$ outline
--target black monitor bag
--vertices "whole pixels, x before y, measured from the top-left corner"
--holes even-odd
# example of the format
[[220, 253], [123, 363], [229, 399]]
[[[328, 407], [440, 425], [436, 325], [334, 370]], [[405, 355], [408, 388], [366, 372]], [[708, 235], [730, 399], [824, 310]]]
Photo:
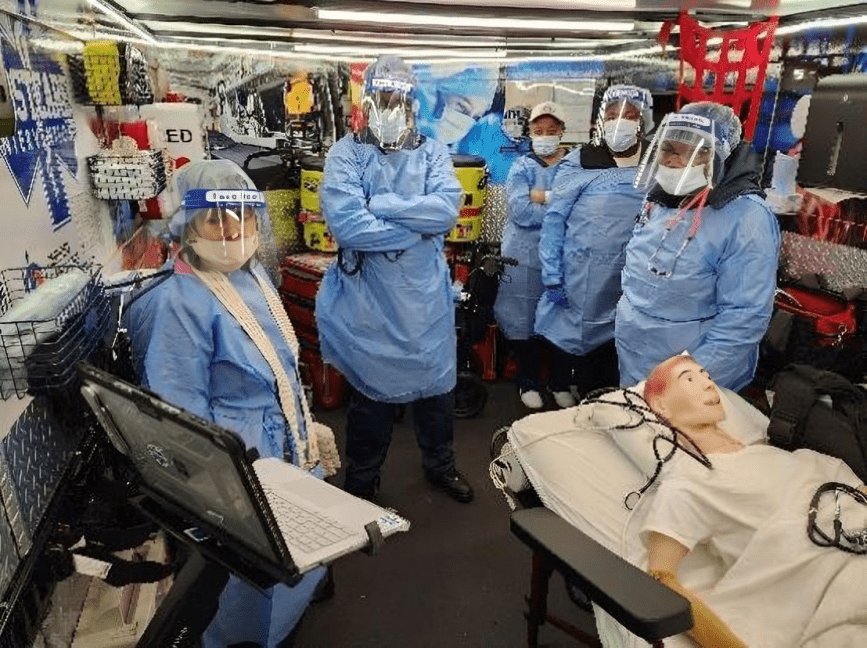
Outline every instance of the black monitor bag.
[[775, 446], [789, 450], [805, 448], [843, 459], [863, 482], [867, 482], [867, 391], [838, 374], [802, 364], [790, 364], [772, 378], [768, 389], [774, 393], [768, 430], [769, 442]]

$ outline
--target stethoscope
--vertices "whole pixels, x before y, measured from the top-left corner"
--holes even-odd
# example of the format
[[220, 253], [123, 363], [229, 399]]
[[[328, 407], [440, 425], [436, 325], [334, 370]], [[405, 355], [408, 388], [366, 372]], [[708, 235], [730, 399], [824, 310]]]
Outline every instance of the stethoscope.
[[[663, 433], [657, 434], [654, 438], [652, 444], [657, 463], [654, 473], [641, 488], [630, 492], [624, 497], [624, 505], [629, 511], [633, 510], [643, 494], [651, 487], [658, 477], [664, 464], [672, 458], [678, 449], [682, 450], [707, 468], [713, 469], [712, 464], [705, 454], [686, 433], [679, 430], [657, 413], [653, 411], [643, 397], [629, 390], [605, 388], [590, 393], [581, 404], [594, 403], [608, 404], [623, 407], [638, 415], [636, 421], [609, 426], [605, 430], [630, 430], [638, 428], [646, 423], [661, 425], [671, 432], [670, 436]], [[603, 396], [615, 392], [621, 392], [623, 401], [605, 400]], [[670, 443], [670, 449], [663, 455], [660, 446], [662, 442]], [[680, 437], [687, 440], [694, 450], [680, 442]]]
[[[710, 190], [710, 185], [691, 198], [688, 203], [667, 221], [665, 230], [655, 250], [648, 261], [648, 270], [651, 274], [663, 278], [667, 278], [671, 276], [678, 260], [688, 245], [695, 237], [701, 223], [701, 214], [706, 204], [706, 200]], [[662, 270], [656, 267], [655, 263], [657, 256], [670, 232], [683, 218], [687, 211], [695, 207], [696, 211], [686, 237], [676, 253], [669, 270]]]

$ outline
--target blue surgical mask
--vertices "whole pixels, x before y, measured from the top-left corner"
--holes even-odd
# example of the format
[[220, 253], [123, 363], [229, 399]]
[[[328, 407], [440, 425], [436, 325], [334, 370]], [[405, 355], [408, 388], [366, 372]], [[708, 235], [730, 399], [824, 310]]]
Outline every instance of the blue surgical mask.
[[619, 153], [627, 150], [634, 145], [638, 140], [637, 136], [639, 128], [639, 124], [637, 120], [617, 119], [612, 119], [604, 122], [603, 126], [604, 130], [604, 138], [607, 145], [611, 151]]
[[558, 135], [546, 135], [542, 136], [532, 136], [532, 148], [535, 153], [540, 156], [548, 156], [555, 152], [559, 146], [561, 137]]
[[444, 109], [440, 119], [436, 126], [437, 140], [444, 144], [451, 144], [460, 141], [469, 131], [477, 121], [472, 116], [448, 106]]
[[699, 189], [709, 185], [705, 170], [705, 165], [699, 165], [682, 168], [672, 168], [663, 166], [659, 166], [656, 172], [655, 177], [661, 188], [667, 193], [671, 195], [682, 196], [690, 194]]

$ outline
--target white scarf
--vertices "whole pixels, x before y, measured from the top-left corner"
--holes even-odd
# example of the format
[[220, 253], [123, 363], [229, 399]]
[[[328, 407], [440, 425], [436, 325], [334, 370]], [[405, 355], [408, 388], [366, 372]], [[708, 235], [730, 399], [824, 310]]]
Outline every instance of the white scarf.
[[[301, 441], [295, 405], [295, 393], [284, 367], [273, 345], [249, 307], [224, 273], [216, 271], [204, 271], [190, 266], [194, 274], [199, 277], [228, 311], [238, 322], [262, 354], [275, 376], [280, 405], [289, 426], [300, 466], [307, 470], [311, 469], [320, 461], [319, 442], [324, 426], [313, 422], [304, 393], [300, 397], [307, 434], [306, 445]], [[295, 373], [300, 386], [301, 380], [297, 370], [299, 346], [293, 327], [276, 293], [260, 276], [251, 271], [258, 283], [266, 300], [269, 310], [281, 333], [296, 359]], [[323, 465], [327, 473], [336, 471], [336, 466]], [[335, 456], [329, 459], [334, 462], [336, 456], [336, 444], [333, 449]], [[329, 455], [332, 449], [328, 448], [325, 453]], [[329, 441], [333, 443], [333, 432]]]

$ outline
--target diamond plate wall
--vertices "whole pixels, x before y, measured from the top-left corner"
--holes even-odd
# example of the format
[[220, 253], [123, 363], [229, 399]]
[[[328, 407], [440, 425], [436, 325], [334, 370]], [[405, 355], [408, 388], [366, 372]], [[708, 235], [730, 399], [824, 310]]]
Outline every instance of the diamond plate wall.
[[[19, 563], [18, 544], [15, 539], [18, 535], [13, 536], [13, 524], [17, 524], [19, 528], [19, 533], [23, 533], [17, 501], [8, 468], [4, 460], [0, 459], [0, 494], [3, 510], [0, 510], [0, 594], [4, 593]], [[29, 536], [26, 543], [29, 547]]]
[[781, 267], [788, 276], [796, 279], [806, 274], [817, 274], [823, 277], [829, 289], [840, 292], [854, 287], [867, 288], [867, 250], [847, 245], [843, 245], [814, 239], [793, 232], [786, 231], [782, 233]]
[[0, 444], [0, 488], [8, 513], [8, 520], [20, 554], [25, 555], [30, 549], [32, 537], [40, 522], [81, 437], [81, 432], [69, 429], [53, 417], [45, 399], [37, 398], [27, 408], [12, 428], [9, 434]]

